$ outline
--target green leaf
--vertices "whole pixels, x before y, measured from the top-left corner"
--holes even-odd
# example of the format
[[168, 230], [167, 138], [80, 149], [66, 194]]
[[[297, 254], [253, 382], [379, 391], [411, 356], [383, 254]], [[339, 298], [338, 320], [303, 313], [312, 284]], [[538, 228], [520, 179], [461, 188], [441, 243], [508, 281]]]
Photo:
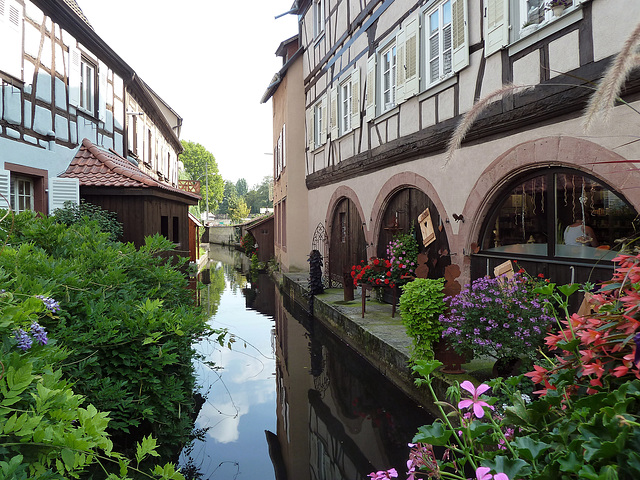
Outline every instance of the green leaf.
[[529, 437], [518, 437], [514, 442], [518, 450], [518, 452], [524, 460], [532, 461], [537, 459], [540, 455], [544, 451], [551, 447], [551, 445], [544, 442], [535, 440]]
[[560, 470], [566, 472], [573, 473], [577, 473], [580, 469], [583, 463], [583, 458], [578, 456], [575, 452], [571, 451], [568, 456], [558, 459], [558, 463], [560, 464]]
[[557, 287], [560, 292], [567, 297], [571, 295], [580, 289], [580, 284], [575, 283], [573, 284], [561, 285]]
[[505, 456], [497, 456], [492, 460], [483, 460], [482, 465], [490, 468], [496, 472], [506, 474], [511, 480], [525, 476], [529, 472], [530, 468], [529, 464], [525, 461], [521, 459], [510, 459]]
[[61, 452], [61, 457], [66, 469], [69, 471], [73, 470], [75, 466], [75, 455], [73, 451], [67, 448], [63, 448]]
[[444, 428], [443, 424], [439, 422], [436, 422], [428, 427], [428, 425], [422, 426], [418, 429], [418, 432], [413, 439], [413, 443], [424, 443], [436, 446], [444, 446], [448, 444], [448, 441], [453, 432]]
[[443, 363], [437, 360], [419, 360], [412, 366], [412, 370], [416, 373], [426, 378], [436, 369], [443, 365]]
[[474, 439], [487, 431], [492, 429], [494, 427], [490, 424], [485, 423], [477, 420], [473, 420], [469, 426], [470, 438]]
[[558, 347], [566, 351], [571, 351], [571, 352], [575, 351], [576, 347], [580, 344], [581, 340], [579, 339], [574, 339], [568, 342], [564, 341], [558, 341], [557, 344]]
[[159, 455], [155, 450], [157, 446], [157, 440], [150, 435], [143, 438], [142, 442], [138, 442], [137, 446], [136, 455], [136, 460], [138, 464], [148, 455], [150, 455], [158, 457]]

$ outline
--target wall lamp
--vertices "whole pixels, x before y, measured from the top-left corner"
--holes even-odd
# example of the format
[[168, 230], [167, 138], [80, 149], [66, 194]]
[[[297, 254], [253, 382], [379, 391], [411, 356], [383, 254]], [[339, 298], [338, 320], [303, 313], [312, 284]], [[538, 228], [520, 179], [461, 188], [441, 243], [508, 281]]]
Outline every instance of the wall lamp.
[[452, 216], [456, 222], [460, 222], [464, 223], [464, 218], [462, 214], [459, 215], [454, 213]]

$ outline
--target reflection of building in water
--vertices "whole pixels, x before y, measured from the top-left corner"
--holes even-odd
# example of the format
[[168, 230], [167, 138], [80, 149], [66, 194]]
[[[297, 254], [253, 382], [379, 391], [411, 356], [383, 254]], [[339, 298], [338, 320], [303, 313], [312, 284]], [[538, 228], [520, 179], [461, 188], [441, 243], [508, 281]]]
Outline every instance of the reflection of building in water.
[[[431, 421], [422, 410], [397, 391], [379, 373], [320, 326], [316, 320], [303, 325], [282, 306], [282, 302], [276, 300], [276, 353], [280, 360], [277, 366], [278, 410], [277, 436], [280, 442], [283, 460], [289, 479], [314, 480], [367, 479], [369, 472], [392, 467], [402, 468], [408, 457], [407, 443], [417, 431], [418, 427]], [[289, 299], [285, 297], [285, 307], [292, 308]]]

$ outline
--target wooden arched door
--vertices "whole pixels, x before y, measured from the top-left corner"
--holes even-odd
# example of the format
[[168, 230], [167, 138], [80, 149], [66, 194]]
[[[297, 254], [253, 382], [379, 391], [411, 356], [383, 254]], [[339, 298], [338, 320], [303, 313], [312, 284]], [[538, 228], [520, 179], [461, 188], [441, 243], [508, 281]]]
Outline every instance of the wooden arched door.
[[361, 260], [367, 260], [366, 248], [366, 242], [363, 227], [363, 221], [359, 214], [355, 205], [349, 198], [343, 198], [336, 206], [332, 217], [330, 237], [329, 267], [330, 271], [331, 279], [342, 284], [344, 273], [350, 273], [351, 266], [360, 263]]
[[[440, 215], [431, 199], [421, 190], [414, 188], [405, 188], [395, 193], [389, 200], [386, 206], [378, 239], [377, 250], [377, 256], [381, 258], [387, 258], [386, 250], [389, 243], [397, 233], [408, 233], [413, 225], [417, 241], [420, 247], [420, 252], [428, 256], [429, 278], [440, 278], [444, 276], [444, 268], [451, 263], [448, 241]], [[423, 247], [423, 240], [418, 218], [428, 207], [435, 232], [435, 239], [428, 247]]]

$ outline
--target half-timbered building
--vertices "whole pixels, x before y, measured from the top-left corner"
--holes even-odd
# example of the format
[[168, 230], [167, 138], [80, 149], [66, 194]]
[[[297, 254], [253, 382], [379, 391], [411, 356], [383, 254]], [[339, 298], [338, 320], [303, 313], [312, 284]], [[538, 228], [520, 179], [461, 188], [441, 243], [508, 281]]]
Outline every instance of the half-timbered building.
[[[633, 162], [640, 158], [638, 100], [640, 74], [631, 74], [621, 95], [627, 104], [616, 106], [608, 123], [597, 123], [586, 133], [580, 119], [594, 86], [640, 20], [640, 2], [633, 0], [572, 0], [565, 9], [553, 10], [542, 0], [302, 0], [293, 5], [299, 17], [306, 119], [305, 163], [309, 221], [308, 246], [317, 227], [328, 231], [330, 273], [338, 280], [351, 265], [372, 256], [383, 256], [394, 233], [415, 228], [419, 241], [423, 240], [418, 218], [428, 211], [433, 231], [423, 251], [428, 254], [429, 276], [442, 276], [447, 268], [461, 271], [460, 283], [489, 273], [506, 260], [517, 260], [530, 274], [543, 274], [557, 282], [609, 279], [620, 240], [632, 235], [640, 202], [640, 173]], [[458, 121], [484, 98], [491, 98], [450, 160], [445, 152]], [[510, 84], [525, 86], [508, 95], [490, 96]]]
[[[96, 33], [74, 0], [0, 0], [0, 208], [6, 208], [8, 203], [14, 211], [33, 210], [46, 214], [62, 206], [65, 201], [79, 202], [81, 182], [78, 177], [68, 178], [61, 177], [78, 151], [84, 139], [92, 145], [130, 161], [131, 166], [162, 186], [178, 191], [178, 156], [182, 151], [179, 137], [182, 120]], [[192, 203], [191, 195], [182, 196], [189, 199], [183, 204], [182, 228], [186, 228], [188, 204]], [[186, 230], [179, 235], [186, 239]], [[118, 214], [126, 215], [126, 209]]]

